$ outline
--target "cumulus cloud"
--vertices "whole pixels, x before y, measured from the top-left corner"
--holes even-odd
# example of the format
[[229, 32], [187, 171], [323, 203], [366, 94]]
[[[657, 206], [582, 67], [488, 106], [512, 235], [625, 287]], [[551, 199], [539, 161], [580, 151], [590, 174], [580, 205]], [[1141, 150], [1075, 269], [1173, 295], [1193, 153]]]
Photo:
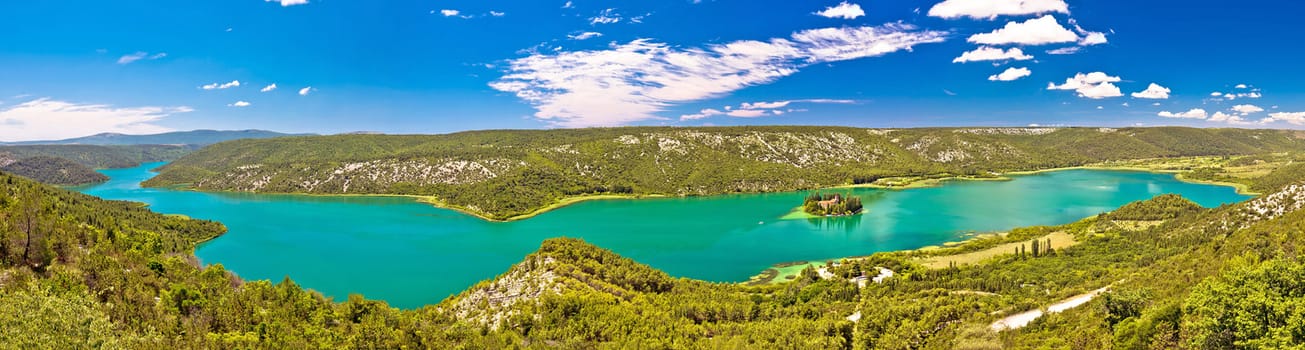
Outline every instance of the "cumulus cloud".
[[1007, 45], [1011, 44], [1026, 45], [1039, 45], [1075, 42], [1079, 41], [1079, 35], [1064, 27], [1051, 14], [1042, 17], [1021, 22], [1008, 22], [1004, 27], [988, 33], [975, 34], [966, 39], [970, 42], [991, 45]]
[[1231, 109], [1236, 112], [1242, 115], [1247, 115], [1261, 112], [1265, 111], [1264, 109], [1255, 105], [1247, 104], [1243, 104], [1241, 105], [1237, 105], [1232, 107]]
[[1268, 118], [1261, 120], [1265, 123], [1269, 123], [1279, 121], [1281, 121], [1296, 125], [1305, 125], [1305, 112], [1279, 112], [1277, 113], [1270, 113]]
[[569, 35], [568, 34], [568, 38], [572, 40], [585, 40], [602, 36], [603, 34], [598, 32], [594, 32], [585, 32]]
[[1123, 80], [1115, 76], [1111, 76], [1103, 72], [1093, 72], [1088, 74], [1080, 73], [1073, 77], [1067, 78], [1064, 84], [1058, 85], [1051, 83], [1048, 84], [1048, 90], [1074, 90], [1080, 98], [1099, 99], [1124, 96], [1121, 91], [1114, 83]]
[[251, 103], [246, 101], [236, 101], [236, 102], [229, 104], [228, 105], [228, 106], [233, 107], [247, 107], [251, 105]]
[[445, 16], [446, 17], [450, 17], [459, 16], [460, 12], [459, 10], [451, 9], [443, 9], [439, 11], [441, 15]]
[[1135, 98], [1150, 99], [1168, 99], [1171, 90], [1152, 82], [1145, 90], [1133, 93], [1130, 95]]
[[1027, 55], [1019, 48], [1011, 48], [1007, 50], [986, 46], [982, 46], [974, 50], [966, 52], [952, 61], [954, 63], [960, 63], [980, 61], [1018, 60], [1028, 60], [1033, 59], [1033, 56]]
[[279, 3], [283, 7], [287, 7], [291, 6], [308, 4], [310, 2], [307, 0], [265, 0], [265, 2], [275, 2]]
[[947, 0], [933, 6], [928, 12], [929, 16], [951, 19], [963, 17], [992, 20], [1000, 16], [1010, 16], [1033, 15], [1048, 13], [1069, 13], [1068, 6], [1063, 0]]
[[157, 53], [152, 55], [147, 52], [139, 51], [134, 53], [121, 56], [116, 62], [121, 65], [129, 64], [137, 61], [144, 60], [154, 60], [166, 57], [168, 55], [165, 53]]
[[829, 18], [854, 19], [865, 15], [865, 13], [859, 4], [854, 4], [844, 1], [837, 5], [838, 6], [828, 7], [822, 11], [813, 14]]
[[1248, 88], [1248, 85], [1244, 84], [1239, 84], [1235, 86], [1235, 88], [1240, 89], [1244, 89]]
[[1254, 124], [1251, 122], [1246, 120], [1240, 116], [1229, 114], [1219, 111], [1210, 116], [1209, 121], [1214, 122], [1222, 122], [1230, 124], [1239, 125], [1245, 125]]
[[298, 91], [298, 95], [305, 96], [309, 94], [313, 91], [316, 90], [310, 86], [302, 88]]
[[1017, 68], [1011, 67], [999, 74], [988, 77], [988, 80], [993, 81], [1011, 81], [1019, 79], [1031, 75], [1031, 70], [1024, 68]]
[[540, 53], [509, 61], [504, 76], [490, 84], [493, 89], [514, 94], [537, 109], [534, 117], [556, 126], [567, 127], [612, 126], [653, 119], [663, 119], [656, 114], [675, 104], [717, 97], [746, 87], [770, 83], [811, 65], [878, 56], [910, 49], [915, 45], [942, 42], [948, 33], [940, 31], [924, 31], [907, 24], [896, 23], [872, 27], [850, 27], [815, 29], [796, 32], [787, 38], [776, 38], [766, 41], [744, 40], [695, 48], [679, 48], [645, 39], [612, 45], [604, 50]]
[[261, 89], [260, 88], [260, 92], [269, 92], [277, 89], [277, 85], [274, 83], [269, 85], [268, 85]]
[[1205, 109], [1195, 108], [1186, 112], [1176, 113], [1171, 112], [1167, 111], [1162, 111], [1158, 113], [1158, 116], [1168, 118], [1198, 119], [1206, 119], [1208, 115]]
[[168, 132], [172, 130], [154, 123], [171, 115], [194, 111], [188, 107], [142, 107], [120, 108], [102, 104], [84, 104], [41, 98], [0, 110], [0, 140], [8, 141], [24, 141], [62, 139], [89, 135], [97, 133], [110, 132], [132, 134], [142, 134]]
[[241, 86], [241, 82], [237, 80], [232, 81], [227, 83], [213, 83], [201, 86], [202, 90], [216, 90], [232, 88]]

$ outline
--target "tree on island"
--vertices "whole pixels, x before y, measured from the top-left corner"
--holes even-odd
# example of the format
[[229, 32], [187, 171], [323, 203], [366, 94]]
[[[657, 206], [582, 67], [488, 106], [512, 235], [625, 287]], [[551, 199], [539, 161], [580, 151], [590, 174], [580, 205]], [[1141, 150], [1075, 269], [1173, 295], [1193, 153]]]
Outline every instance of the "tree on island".
[[845, 196], [841, 194], [822, 195], [818, 192], [809, 195], [805, 200], [803, 205], [803, 209], [806, 213], [817, 216], [838, 216], [851, 215], [860, 213], [863, 209], [862, 201], [859, 197], [851, 196]]

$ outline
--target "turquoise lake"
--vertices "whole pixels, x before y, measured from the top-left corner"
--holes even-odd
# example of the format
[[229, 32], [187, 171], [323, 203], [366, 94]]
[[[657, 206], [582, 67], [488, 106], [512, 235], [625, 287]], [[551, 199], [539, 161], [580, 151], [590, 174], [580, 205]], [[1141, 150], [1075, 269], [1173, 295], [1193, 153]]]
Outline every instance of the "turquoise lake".
[[953, 181], [939, 187], [903, 190], [853, 189], [837, 191], [862, 196], [868, 213], [848, 218], [780, 220], [803, 200], [805, 192], [582, 202], [518, 222], [492, 222], [399, 197], [344, 197], [193, 192], [143, 188], [139, 186], [161, 162], [133, 168], [101, 171], [112, 180], [76, 190], [104, 198], [148, 203], [154, 211], [219, 221], [228, 226], [230, 232], [197, 248], [196, 255], [206, 264], [220, 263], [243, 278], [280, 281], [284, 276], [341, 301], [353, 292], [407, 309], [434, 303], [503, 272], [550, 237], [577, 237], [678, 276], [725, 282], [743, 281], [776, 263], [864, 255], [876, 252], [910, 249], [964, 239], [969, 233], [1000, 231], [1022, 226], [1064, 224], [1160, 194], [1176, 193], [1207, 207], [1249, 199], [1230, 187], [1185, 183], [1168, 174], [1093, 170], [1068, 170], [1018, 176], [1012, 181]]

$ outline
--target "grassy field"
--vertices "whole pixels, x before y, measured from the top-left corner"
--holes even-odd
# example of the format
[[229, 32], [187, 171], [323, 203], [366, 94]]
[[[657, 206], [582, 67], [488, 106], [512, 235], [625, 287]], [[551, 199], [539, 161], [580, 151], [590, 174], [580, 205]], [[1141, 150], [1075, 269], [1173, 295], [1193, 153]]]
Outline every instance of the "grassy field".
[[[975, 264], [1001, 255], [1012, 254], [1018, 247], [1023, 246], [1028, 247], [1029, 241], [1022, 241], [1004, 244], [978, 251], [960, 254], [919, 258], [917, 261], [922, 265], [932, 269], [947, 268], [953, 264], [958, 265], [964, 265]], [[1057, 250], [1069, 247], [1078, 244], [1074, 237], [1063, 231], [1059, 231], [1042, 237], [1036, 238], [1036, 240], [1043, 241], [1049, 238], [1051, 241], [1052, 248]]]

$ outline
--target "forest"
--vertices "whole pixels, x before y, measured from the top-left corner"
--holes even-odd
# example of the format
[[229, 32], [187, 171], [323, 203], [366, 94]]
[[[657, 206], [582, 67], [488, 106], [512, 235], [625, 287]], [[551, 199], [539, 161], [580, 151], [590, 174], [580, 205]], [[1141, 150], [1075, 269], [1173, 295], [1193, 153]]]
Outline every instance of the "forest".
[[822, 195], [818, 191], [807, 196], [804, 201], [802, 208], [804, 213], [815, 216], [843, 216], [861, 213], [863, 209], [862, 201], [860, 197], [840, 194], [832, 194]]
[[563, 130], [490, 130], [438, 135], [342, 135], [230, 141], [201, 149], [161, 168], [161, 174], [144, 184], [156, 187], [187, 186], [196, 190], [328, 194], [392, 194], [430, 197], [429, 201], [495, 220], [506, 220], [526, 216], [568, 198], [596, 195], [680, 196], [804, 190], [855, 184], [872, 184], [891, 177], [993, 177], [1001, 173], [1086, 165], [1107, 161], [1175, 157], [1252, 155], [1305, 150], [1305, 138], [1297, 131], [1165, 127], [1155, 128], [956, 128], [891, 129], [799, 126], [757, 126], [749, 127], [633, 127]]
[[4, 171], [16, 175], [39, 181], [43, 183], [55, 185], [81, 185], [108, 181], [108, 177], [95, 171], [91, 168], [64, 158], [45, 156], [36, 156], [22, 159], [0, 167], [0, 171]]
[[[826, 279], [810, 268], [792, 282], [756, 286], [704, 282], [675, 277], [576, 239], [552, 239], [503, 274], [440, 303], [406, 311], [356, 295], [333, 301], [290, 281], [244, 281], [219, 265], [201, 265], [192, 254], [195, 245], [224, 233], [222, 224], [153, 213], [135, 203], [102, 200], [0, 173], [0, 343], [11, 348], [196, 348], [326, 348], [739, 348], [944, 349], [1055, 348], [1080, 349], [1201, 349], [1298, 347], [1305, 343], [1301, 305], [1305, 264], [1297, 249], [1305, 243], [1305, 185], [1295, 182], [1278, 185], [1252, 201], [1207, 210], [1175, 196], [1162, 196], [1066, 225], [1017, 229], [1003, 237], [942, 250], [883, 253], [839, 261]], [[1068, 248], [999, 256], [975, 265], [928, 268], [917, 263], [919, 256], [971, 250], [1002, 242], [1036, 241], [1050, 232], [1067, 232], [1081, 243]], [[1044, 316], [1019, 329], [996, 331], [990, 325], [996, 319], [1104, 287], [1109, 291], [1080, 307]], [[880, 266], [897, 272], [893, 278], [859, 287], [852, 279]], [[1299, 167], [1281, 166], [1259, 179], [1305, 178]], [[1153, 225], [1124, 225], [1144, 221]]]
[[138, 166], [143, 163], [169, 161], [174, 160], [194, 150], [194, 146], [148, 145], [106, 146], [79, 145], [31, 145], [27, 146], [0, 146], [0, 170], [48, 184], [71, 186], [91, 184], [104, 181], [109, 178], [93, 170], [105, 168], [124, 168]]

